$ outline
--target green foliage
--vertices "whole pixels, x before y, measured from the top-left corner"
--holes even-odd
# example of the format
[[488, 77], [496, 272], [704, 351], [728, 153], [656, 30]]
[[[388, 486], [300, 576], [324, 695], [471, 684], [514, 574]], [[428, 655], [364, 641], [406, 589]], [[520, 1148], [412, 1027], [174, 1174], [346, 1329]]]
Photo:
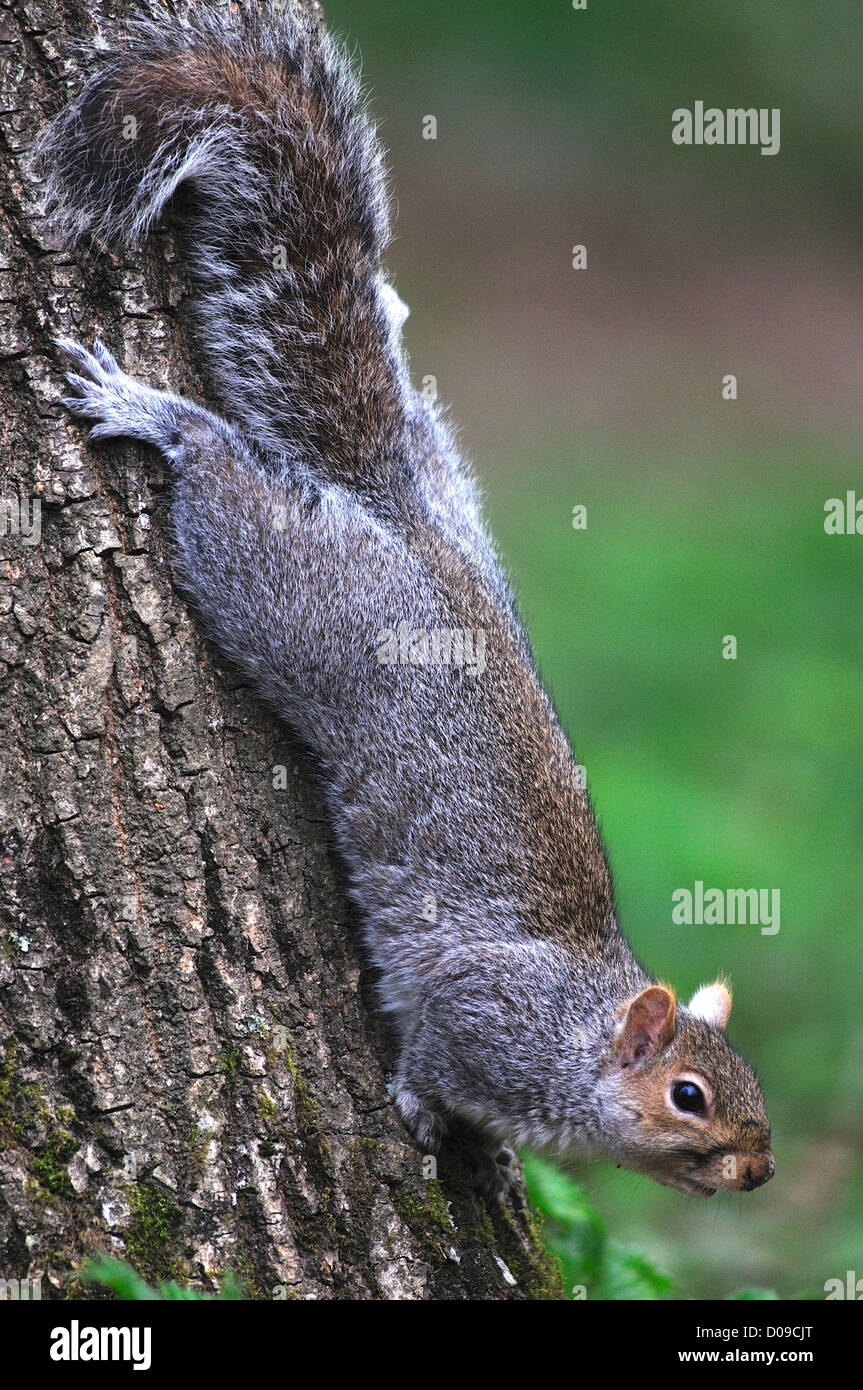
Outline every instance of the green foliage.
[[[524, 1170], [529, 1194], [534, 1205], [544, 1216], [546, 1242], [562, 1262], [564, 1286], [575, 1301], [583, 1298], [613, 1301], [654, 1300], [686, 1297], [677, 1288], [674, 1280], [656, 1266], [648, 1256], [636, 1248], [622, 1245], [610, 1237], [605, 1222], [586, 1196], [582, 1187], [552, 1162], [534, 1155], [524, 1155]], [[778, 1294], [770, 1289], [753, 1287], [739, 1289], [727, 1296], [731, 1300], [777, 1300]]]
[[582, 1188], [550, 1161], [529, 1154], [525, 1159], [525, 1174], [531, 1199], [545, 1218], [545, 1236], [548, 1244], [562, 1261], [565, 1288], [577, 1299], [582, 1288], [589, 1299], [618, 1300], [655, 1300], [674, 1296], [674, 1283], [639, 1250], [621, 1245], [610, 1237], [603, 1219], [587, 1199]]
[[146, 1283], [131, 1265], [107, 1255], [100, 1255], [89, 1262], [82, 1272], [82, 1278], [87, 1283], [99, 1285], [113, 1292], [119, 1299], [129, 1301], [149, 1301], [158, 1300], [181, 1301], [236, 1301], [244, 1298], [242, 1287], [231, 1271], [226, 1272], [217, 1295], [210, 1295], [181, 1287], [173, 1280], [160, 1282], [154, 1287]]

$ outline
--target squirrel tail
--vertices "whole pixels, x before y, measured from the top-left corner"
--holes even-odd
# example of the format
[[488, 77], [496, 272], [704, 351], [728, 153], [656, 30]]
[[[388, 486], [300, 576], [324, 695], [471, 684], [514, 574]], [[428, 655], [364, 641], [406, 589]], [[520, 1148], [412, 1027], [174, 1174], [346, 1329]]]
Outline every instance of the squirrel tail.
[[197, 296], [200, 331], [213, 378], [229, 413], [267, 450], [297, 455], [341, 482], [375, 486], [400, 455], [409, 393], [399, 334], [403, 308], [378, 268], [389, 234], [389, 209], [381, 151], [350, 65], [302, 0], [270, 0], [251, 14], [201, 8], [189, 18], [130, 24], [121, 43], [95, 54], [96, 69], [72, 104], [57, 116], [40, 139], [37, 154], [48, 174], [48, 212], [71, 241], [87, 237], [122, 247], [138, 245], [172, 198]]

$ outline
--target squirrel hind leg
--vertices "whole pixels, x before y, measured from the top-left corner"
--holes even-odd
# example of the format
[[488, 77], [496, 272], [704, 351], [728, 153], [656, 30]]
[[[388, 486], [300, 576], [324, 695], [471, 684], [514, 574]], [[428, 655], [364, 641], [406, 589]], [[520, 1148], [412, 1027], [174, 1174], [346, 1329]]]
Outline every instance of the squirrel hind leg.
[[490, 1203], [501, 1203], [516, 1183], [519, 1171], [517, 1154], [509, 1147], [471, 1127], [464, 1130], [463, 1135], [457, 1134], [452, 1137], [460, 1156], [470, 1171], [474, 1187]]
[[56, 339], [55, 343], [71, 393], [59, 401], [75, 416], [94, 422], [89, 435], [90, 440], [131, 437], [154, 445], [171, 457], [177, 438], [177, 417], [186, 404], [170, 393], [151, 388], [123, 372], [105, 345], [96, 340], [92, 352], [73, 339]]
[[90, 350], [74, 339], [58, 338], [55, 343], [70, 393], [57, 401], [74, 416], [91, 422], [88, 441], [129, 438], [157, 447], [181, 475], [194, 458], [197, 469], [212, 472], [227, 460], [249, 462], [248, 450], [235, 428], [228, 422], [195, 403], [168, 391], [151, 387], [122, 370], [108, 348], [97, 339]]

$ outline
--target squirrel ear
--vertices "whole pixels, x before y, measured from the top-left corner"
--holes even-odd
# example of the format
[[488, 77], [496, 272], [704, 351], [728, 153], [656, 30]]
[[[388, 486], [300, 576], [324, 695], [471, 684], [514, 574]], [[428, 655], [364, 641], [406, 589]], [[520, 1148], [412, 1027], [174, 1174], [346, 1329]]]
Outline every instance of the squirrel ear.
[[732, 996], [726, 984], [720, 979], [712, 984], [700, 986], [688, 1004], [688, 1011], [695, 1017], [718, 1029], [724, 1029], [727, 1024], [732, 1004]]
[[675, 997], [665, 986], [649, 986], [630, 1002], [623, 1024], [614, 1044], [621, 1066], [628, 1066], [660, 1052], [673, 1039], [675, 1024]]

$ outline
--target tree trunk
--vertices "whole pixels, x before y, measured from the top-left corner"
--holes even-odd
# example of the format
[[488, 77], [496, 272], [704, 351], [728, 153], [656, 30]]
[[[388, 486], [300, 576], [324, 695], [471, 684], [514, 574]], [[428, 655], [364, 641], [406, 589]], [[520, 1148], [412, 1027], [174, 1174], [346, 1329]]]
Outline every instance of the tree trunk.
[[168, 231], [159, 233], [141, 258], [64, 252], [39, 217], [40, 193], [26, 151], [76, 78], [69, 36], [95, 38], [102, 22], [130, 8], [120, 0], [15, 0], [0, 15], [5, 156], [0, 194], [4, 443], [0, 463], [0, 637], [2, 853], [0, 857], [0, 1278], [41, 1278], [42, 1297], [92, 1297], [79, 1272], [87, 1258], [102, 1250], [127, 1259], [148, 1279], [174, 1278], [211, 1291], [231, 1269], [258, 1298], [559, 1298], [560, 1280], [521, 1201], [495, 1211], [478, 1202], [456, 1153], [439, 1159], [439, 1181], [430, 1180], [388, 1097], [391, 1039], [372, 1011], [356, 930], [345, 903], [314, 784], [291, 738], [204, 643], [171, 580], [167, 482], [153, 453], [127, 443], [87, 449], [83, 431], [56, 403], [62, 383], [50, 341], [56, 334], [104, 338], [127, 369], [147, 381], [195, 396], [202, 389], [191, 358], [187, 286]]

